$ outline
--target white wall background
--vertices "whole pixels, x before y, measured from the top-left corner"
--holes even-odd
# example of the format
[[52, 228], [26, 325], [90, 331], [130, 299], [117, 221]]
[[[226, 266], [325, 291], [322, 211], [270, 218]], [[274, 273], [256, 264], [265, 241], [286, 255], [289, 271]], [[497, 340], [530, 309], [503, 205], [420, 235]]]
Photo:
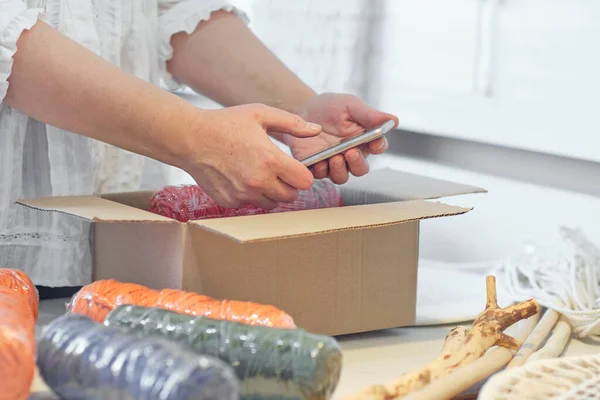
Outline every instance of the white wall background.
[[550, 246], [557, 244], [560, 239], [558, 230], [561, 225], [581, 228], [600, 246], [600, 198], [596, 197], [503, 178], [492, 175], [450, 167], [433, 162], [394, 156], [384, 156], [373, 160], [372, 164], [374, 168], [386, 166], [395, 169], [471, 184], [487, 189], [489, 193], [483, 194], [467, 195], [444, 199], [446, 203], [475, 208], [464, 216], [423, 221], [421, 233], [421, 256], [429, 259], [460, 262], [500, 261], [511, 253], [520, 249], [524, 242], [531, 241]]

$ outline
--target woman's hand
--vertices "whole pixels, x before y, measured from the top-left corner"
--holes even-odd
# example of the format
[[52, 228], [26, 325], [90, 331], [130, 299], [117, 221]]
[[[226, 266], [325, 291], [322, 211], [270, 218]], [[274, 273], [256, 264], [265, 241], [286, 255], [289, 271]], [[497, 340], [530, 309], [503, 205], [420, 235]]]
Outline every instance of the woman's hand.
[[[295, 158], [301, 159], [338, 143], [346, 137], [356, 135], [373, 128], [389, 120], [394, 120], [397, 127], [398, 119], [393, 115], [381, 112], [369, 106], [353, 95], [341, 94], [323, 94], [310, 98], [300, 109], [297, 114], [309, 121], [320, 124], [323, 130], [320, 135], [310, 138], [299, 138], [287, 137], [283, 139], [291, 150]], [[337, 155], [314, 165], [312, 169], [315, 178], [320, 179], [328, 177], [335, 183], [342, 184], [348, 180], [350, 171], [354, 176], [363, 176], [370, 170], [366, 157], [370, 154], [381, 154], [387, 149], [388, 145], [385, 138], [381, 138], [359, 147], [348, 150], [342, 155]]]
[[[283, 132], [285, 136], [310, 137], [320, 133], [320, 126], [310, 125], [296, 115], [262, 105], [249, 105], [216, 110], [201, 110], [179, 97], [131, 75], [99, 57], [40, 20], [34, 27], [21, 35], [10, 78], [10, 84], [7, 95], [2, 103], [12, 107], [42, 122], [128, 150], [185, 170], [195, 178], [200, 186], [220, 205], [233, 208], [248, 203], [267, 209], [276, 207], [278, 202], [290, 202], [296, 199], [298, 189], [309, 189], [314, 179], [309, 169], [279, 149], [266, 134], [268, 130]], [[212, 80], [221, 82], [227, 80], [212, 76]]]
[[192, 130], [194, 135], [184, 168], [214, 201], [225, 207], [238, 207], [249, 204], [266, 209], [276, 208], [279, 202], [292, 202], [298, 197], [298, 190], [308, 190], [313, 184], [313, 175], [305, 166], [279, 149], [270, 139], [267, 132], [272, 130], [301, 138], [313, 137], [322, 131], [319, 125], [309, 123], [293, 114], [263, 105], [253, 104], [214, 110], [201, 110]]

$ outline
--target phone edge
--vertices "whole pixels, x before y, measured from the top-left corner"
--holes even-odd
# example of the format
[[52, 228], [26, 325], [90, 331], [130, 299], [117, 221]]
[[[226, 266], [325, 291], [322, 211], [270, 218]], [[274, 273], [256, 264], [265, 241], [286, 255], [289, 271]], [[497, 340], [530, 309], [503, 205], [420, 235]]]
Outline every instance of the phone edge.
[[[380, 126], [372, 131], [371, 131], [375, 136], [367, 136], [363, 138], [364, 140], [357, 143], [348, 142], [339, 144], [330, 148], [308, 157], [299, 161], [308, 168], [318, 163], [350, 149], [383, 137], [393, 129], [395, 125], [394, 121], [390, 120]], [[338, 151], [334, 150], [338, 145], [342, 145], [342, 149]], [[330, 152], [333, 154], [328, 155]]]

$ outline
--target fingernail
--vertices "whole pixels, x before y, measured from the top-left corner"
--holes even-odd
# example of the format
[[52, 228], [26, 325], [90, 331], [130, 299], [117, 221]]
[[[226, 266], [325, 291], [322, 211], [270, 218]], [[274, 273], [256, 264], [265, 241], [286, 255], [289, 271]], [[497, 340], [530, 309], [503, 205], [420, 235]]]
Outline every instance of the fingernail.
[[384, 148], [387, 144], [388, 143], [384, 140], [382, 140], [379, 145], [374, 149], [376, 150], [380, 150]]
[[357, 161], [360, 157], [360, 155], [358, 151], [349, 151], [346, 157], [348, 160], [349, 161]]
[[311, 123], [307, 123], [309, 129], [314, 132], [319, 132], [321, 130], [321, 126], [317, 124]]

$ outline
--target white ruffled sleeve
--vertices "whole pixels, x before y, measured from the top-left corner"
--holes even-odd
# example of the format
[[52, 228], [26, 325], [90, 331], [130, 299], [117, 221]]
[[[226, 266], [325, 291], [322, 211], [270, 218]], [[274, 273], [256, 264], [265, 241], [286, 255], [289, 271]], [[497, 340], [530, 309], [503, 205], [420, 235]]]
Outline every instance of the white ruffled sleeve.
[[34, 8], [28, 9], [23, 0], [0, 0], [0, 104], [2, 103], [7, 93], [9, 84], [8, 79], [12, 69], [13, 61], [13, 57], [17, 50], [17, 42], [23, 31], [31, 29], [34, 26], [43, 10], [38, 8]]
[[161, 33], [159, 52], [163, 77], [164, 80], [169, 89], [176, 90], [182, 87], [171, 75], [167, 70], [166, 63], [172, 58], [173, 50], [170, 42], [172, 35], [180, 32], [193, 33], [200, 22], [209, 20], [213, 12], [221, 10], [235, 13], [244, 23], [248, 24], [249, 20], [246, 14], [227, 0], [159, 0], [159, 6]]

